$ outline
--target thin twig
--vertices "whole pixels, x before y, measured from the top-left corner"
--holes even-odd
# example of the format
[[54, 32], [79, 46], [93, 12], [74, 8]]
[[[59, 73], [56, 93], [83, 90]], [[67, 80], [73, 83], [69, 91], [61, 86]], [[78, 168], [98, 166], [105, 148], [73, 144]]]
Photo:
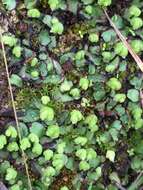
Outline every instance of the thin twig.
[[141, 106], [143, 109], [143, 92], [141, 88], [140, 90], [140, 100]]
[[128, 190], [125, 188], [120, 184], [116, 182], [115, 183], [116, 187], [120, 190]]
[[129, 190], [133, 190], [139, 187], [143, 182], [143, 178], [142, 174], [143, 176], [143, 172], [142, 170], [135, 180], [130, 186], [128, 189]]
[[[19, 139], [21, 143], [21, 141], [22, 139], [20, 130], [19, 125], [18, 117], [17, 115], [15, 103], [14, 101], [14, 97], [11, 84], [10, 81], [10, 77], [9, 73], [7, 60], [6, 56], [5, 49], [2, 37], [2, 32], [0, 27], [0, 39], [2, 50], [4, 63], [6, 71], [6, 72], [8, 83], [10, 94], [12, 105], [15, 119], [16, 125], [17, 130]], [[25, 151], [24, 153], [23, 149], [21, 149], [22, 155], [23, 160], [26, 172], [27, 178], [28, 178], [28, 182], [29, 190], [32, 190], [32, 186], [29, 173], [28, 168], [28, 166]]]
[[129, 52], [132, 56], [142, 72], [143, 72], [143, 63], [139, 56], [137, 55], [130, 45], [122, 34], [110, 18], [106, 10], [104, 8], [104, 12], [107, 18], [110, 23], [110, 24], [114, 29], [120, 39], [126, 47], [127, 48]]
[[134, 183], [136, 183], [140, 178], [143, 174], [143, 171], [141, 171], [139, 175], [137, 177]]

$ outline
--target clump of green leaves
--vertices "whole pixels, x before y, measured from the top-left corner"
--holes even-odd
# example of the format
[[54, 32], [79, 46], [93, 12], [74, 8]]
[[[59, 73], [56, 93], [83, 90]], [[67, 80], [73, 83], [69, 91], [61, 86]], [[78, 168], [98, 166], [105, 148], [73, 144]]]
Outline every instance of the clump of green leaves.
[[130, 17], [135, 16], [136, 17], [140, 16], [141, 12], [141, 11], [136, 5], [132, 5], [129, 9], [128, 12]]
[[31, 71], [31, 75], [34, 79], [38, 79], [39, 77], [39, 72], [37, 70], [33, 70]]
[[86, 78], [88, 77], [85, 77], [81, 78], [79, 82], [79, 86], [80, 86], [82, 90], [87, 90], [89, 86], [90, 83], [88, 79]]
[[16, 138], [17, 136], [17, 129], [16, 131], [15, 127], [11, 126], [9, 126], [5, 133], [5, 134], [7, 137]]
[[51, 28], [50, 32], [52, 33], [61, 35], [62, 34], [64, 30], [64, 26], [63, 25], [58, 19], [58, 18], [55, 17], [51, 19]]
[[21, 54], [22, 48], [20, 46], [16, 46], [12, 49], [14, 50], [12, 51], [14, 55], [18, 58], [22, 57], [21, 56]]
[[32, 149], [32, 152], [38, 156], [42, 154], [43, 149], [41, 144], [36, 142], [35, 142]]
[[43, 153], [45, 160], [48, 161], [53, 157], [53, 151], [49, 149], [47, 151], [46, 149]]
[[31, 144], [28, 138], [26, 137], [25, 137], [21, 140], [20, 144], [20, 148], [23, 150], [25, 150], [31, 147]]
[[72, 88], [74, 89], [71, 89], [70, 94], [71, 95], [76, 99], [79, 99], [80, 97], [80, 89], [76, 88]]
[[127, 93], [127, 97], [133, 102], [138, 102], [139, 100], [139, 91], [135, 89], [129, 89]]
[[104, 7], [111, 5], [112, 1], [113, 0], [98, 0], [98, 4], [101, 6], [105, 6]]
[[7, 140], [5, 136], [6, 135], [0, 135], [0, 149], [3, 149], [6, 144], [7, 144]]
[[62, 169], [67, 162], [68, 160], [66, 155], [62, 154], [54, 154], [52, 163], [53, 167], [55, 167], [56, 170], [59, 171]]
[[58, 8], [59, 4], [59, 0], [48, 0], [48, 3], [52, 11]]
[[38, 59], [36, 57], [32, 59], [30, 63], [32, 67], [35, 67], [38, 63]]
[[13, 36], [7, 35], [3, 35], [2, 39], [4, 44], [10, 46], [11, 47], [15, 46], [17, 42], [17, 38], [16, 38]]
[[42, 106], [40, 110], [40, 119], [43, 120], [52, 121], [54, 118], [54, 110], [50, 107], [46, 106]]
[[38, 9], [34, 8], [33, 9], [29, 9], [27, 13], [28, 17], [35, 18], [39, 18], [40, 16], [40, 11]]
[[8, 168], [7, 171], [5, 178], [7, 181], [15, 180], [15, 179], [17, 176], [17, 172], [14, 168], [10, 167], [12, 168]]
[[113, 90], [120, 90], [122, 86], [120, 81], [116, 78], [110, 78], [107, 83], [107, 86]]
[[131, 42], [131, 46], [135, 52], [135, 53], [139, 53], [143, 51], [143, 44], [142, 40], [132, 40]]
[[43, 105], [47, 105], [50, 101], [50, 97], [48, 96], [42, 96], [41, 99]]
[[130, 23], [134, 30], [136, 30], [142, 27], [143, 26], [143, 22], [141, 18], [139, 17], [133, 17], [130, 21]]
[[84, 118], [82, 114], [79, 110], [72, 110], [70, 114], [71, 118], [70, 116], [70, 119], [72, 123], [72, 124], [76, 124]]
[[98, 34], [94, 33], [90, 33], [88, 38], [90, 42], [95, 43], [93, 42], [98, 42], [99, 41], [99, 37]]
[[126, 95], [122, 93], [118, 93], [120, 94], [116, 94], [114, 97], [114, 99], [116, 102], [123, 103], [125, 101], [126, 97]]
[[86, 171], [90, 169], [90, 166], [88, 162], [86, 161], [80, 161], [79, 165], [79, 169], [85, 171]]
[[74, 142], [79, 145], [84, 146], [87, 142], [87, 138], [85, 137], [80, 136], [76, 138], [75, 138]]
[[65, 92], [69, 91], [72, 87], [73, 85], [72, 81], [68, 81], [66, 80], [61, 84], [60, 88], [61, 92]]
[[14, 85], [18, 87], [22, 87], [23, 83], [23, 82], [21, 78], [22, 77], [17, 76], [19, 75], [13, 74], [12, 74], [10, 78], [10, 82], [13, 86]]
[[96, 115], [92, 114], [88, 116], [85, 118], [85, 123], [89, 125], [88, 126], [91, 131], [92, 132], [96, 132], [98, 130], [98, 126], [97, 123], [98, 119]]
[[85, 8], [85, 12], [89, 15], [92, 15], [93, 11], [93, 7], [91, 5], [87, 5]]
[[19, 150], [19, 147], [17, 142], [10, 142], [7, 147], [7, 150], [11, 152], [14, 152], [15, 150], [15, 152]]
[[118, 42], [115, 46], [115, 53], [119, 55], [124, 58], [128, 55], [128, 50], [122, 42]]
[[48, 128], [46, 132], [46, 135], [53, 139], [58, 138], [60, 134], [60, 129], [58, 125], [52, 125], [48, 126]]
[[28, 136], [29, 140], [33, 143], [38, 143], [39, 142], [39, 138], [36, 134], [32, 133], [31, 132]]
[[85, 55], [85, 51], [83, 50], [79, 50], [75, 55], [75, 60], [79, 61], [83, 59], [84, 59]]

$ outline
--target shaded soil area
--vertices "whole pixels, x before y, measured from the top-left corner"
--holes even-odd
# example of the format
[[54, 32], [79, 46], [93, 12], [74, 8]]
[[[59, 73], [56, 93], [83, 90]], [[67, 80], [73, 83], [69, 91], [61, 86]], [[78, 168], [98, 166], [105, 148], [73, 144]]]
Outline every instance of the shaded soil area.
[[[8, 117], [8, 115], [9, 109], [10, 109], [8, 104], [10, 96], [8, 90], [8, 86], [6, 74], [5, 69], [3, 66], [1, 66], [0, 67], [0, 126], [3, 127], [7, 122], [8, 120], [9, 122], [10, 117]], [[2, 65], [2, 63], [1, 61], [1, 65]]]

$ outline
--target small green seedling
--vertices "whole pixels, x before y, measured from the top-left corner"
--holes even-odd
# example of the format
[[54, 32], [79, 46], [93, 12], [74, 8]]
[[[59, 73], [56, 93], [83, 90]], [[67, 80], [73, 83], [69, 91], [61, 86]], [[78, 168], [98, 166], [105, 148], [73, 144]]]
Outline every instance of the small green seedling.
[[139, 118], [141, 119], [136, 120], [134, 124], [134, 128], [137, 129], [143, 128], [143, 119]]
[[85, 160], [87, 156], [87, 152], [86, 149], [80, 149], [76, 151], [76, 156], [81, 160]]
[[127, 93], [127, 97], [133, 102], [138, 102], [139, 100], [139, 91], [135, 89], [129, 89]]
[[5, 178], [7, 181], [15, 180], [15, 179], [17, 176], [17, 172], [14, 168], [10, 167], [12, 168], [8, 168], [7, 171]]
[[17, 74], [12, 74], [10, 78], [10, 82], [11, 84], [16, 86], [20, 88], [21, 86], [22, 88], [23, 83], [22, 78], [21, 80], [21, 76], [20, 78]]
[[37, 70], [33, 70], [32, 72], [31, 70], [31, 76], [36, 79], [39, 77], [39, 72]]
[[132, 40], [131, 42], [131, 46], [135, 52], [135, 53], [139, 53], [143, 51], [143, 41], [141, 40]]
[[20, 148], [23, 150], [25, 150], [31, 147], [31, 144], [28, 138], [26, 137], [25, 137], [21, 140], [20, 144]]
[[38, 59], [36, 57], [34, 58], [33, 58], [31, 62], [30, 61], [31, 67], [35, 67], [38, 63]]
[[133, 28], [133, 30], [136, 30], [142, 27], [143, 26], [143, 22], [141, 18], [139, 17], [133, 17], [130, 21], [130, 23]]
[[90, 114], [92, 115], [87, 116], [85, 120], [85, 124], [88, 124], [88, 126], [91, 131], [92, 132], [96, 132], [98, 130], [98, 126], [97, 123], [98, 119], [96, 115], [94, 114]]
[[85, 171], [89, 170], [90, 168], [90, 166], [88, 162], [86, 161], [81, 161], [79, 164], [79, 169]]
[[75, 55], [75, 60], [79, 61], [84, 59], [85, 57], [85, 51], [83, 50], [79, 50]]
[[0, 150], [4, 148], [4, 147], [7, 143], [7, 140], [5, 135], [0, 135]]
[[128, 50], [124, 45], [122, 42], [118, 42], [115, 46], [115, 53], [119, 55], [124, 58], [126, 58], [128, 54]]
[[48, 161], [53, 157], [53, 151], [49, 149], [47, 151], [46, 149], [43, 153], [45, 160]]
[[85, 12], [89, 15], [92, 15], [93, 11], [93, 7], [91, 5], [87, 5], [85, 8]]
[[75, 138], [74, 142], [79, 145], [84, 146], [87, 142], [87, 138], [85, 137], [80, 136], [76, 138]]
[[66, 147], [66, 143], [63, 141], [59, 143], [58, 143], [57, 147], [57, 151], [59, 154], [63, 154]]
[[116, 91], [121, 89], [122, 86], [120, 81], [116, 78], [112, 77], [114, 78], [110, 78], [107, 83], [107, 86], [113, 90], [117, 90]]
[[54, 139], [59, 137], [60, 133], [60, 129], [58, 125], [51, 125], [49, 126], [48, 127], [48, 128], [46, 132], [46, 135], [51, 138]]
[[18, 146], [17, 142], [12, 142], [8, 144], [7, 149], [7, 150], [11, 152], [18, 151], [19, 150], [19, 146]]
[[48, 0], [48, 3], [52, 11], [56, 10], [59, 6], [59, 0]]
[[50, 97], [48, 96], [42, 96], [41, 99], [43, 105], [47, 105], [50, 101]]
[[39, 142], [39, 138], [36, 134], [32, 133], [30, 133], [28, 137], [31, 142], [34, 143], [38, 143]]
[[114, 99], [116, 102], [123, 103], [125, 101], [126, 97], [126, 95], [122, 93], [118, 93], [120, 94], [116, 94], [114, 97]]
[[15, 46], [12, 51], [13, 54], [18, 58], [22, 57], [21, 56], [21, 54], [22, 48], [20, 46]]
[[66, 92], [71, 90], [69, 89], [71, 89], [73, 85], [72, 81], [68, 81], [66, 80], [61, 84], [60, 88], [61, 92]]
[[88, 148], [87, 151], [87, 155], [86, 159], [88, 160], [92, 160], [96, 158], [97, 156], [97, 155], [96, 151], [92, 148]]
[[50, 32], [52, 33], [61, 35], [63, 33], [64, 29], [64, 27], [62, 23], [55, 17], [53, 19], [52, 17], [51, 24], [51, 28]]
[[71, 95], [76, 99], [79, 99], [80, 97], [80, 89], [76, 88], [72, 88], [74, 89], [71, 89], [70, 94]]
[[15, 36], [3, 35], [2, 39], [4, 44], [10, 46], [11, 47], [15, 46], [17, 42], [17, 38], [13, 37]]
[[68, 160], [66, 155], [62, 154], [54, 154], [52, 163], [53, 167], [55, 167], [56, 170], [59, 171], [62, 169], [67, 162], [67, 160]]
[[43, 149], [41, 144], [39, 143], [34, 143], [32, 150], [32, 153], [36, 154], [38, 156], [42, 154]]
[[27, 13], [28, 17], [35, 18], [39, 18], [40, 16], [40, 11], [38, 9], [34, 8], [33, 9], [29, 9]]
[[137, 120], [141, 118], [143, 111], [140, 107], [138, 107], [132, 110], [132, 114], [135, 120]]
[[132, 5], [129, 9], [128, 12], [130, 17], [135, 16], [136, 17], [140, 16], [141, 12], [141, 11], [136, 5]]
[[82, 90], [87, 90], [89, 86], [90, 83], [88, 79], [86, 78], [88, 77], [85, 77], [81, 78], [79, 82], [79, 86], [80, 86]]
[[112, 1], [113, 0], [98, 0], [98, 4], [101, 6], [105, 6], [104, 7], [111, 5]]
[[16, 131], [15, 127], [11, 126], [10, 125], [6, 131], [5, 130], [5, 134], [7, 137], [16, 138], [17, 136], [17, 129]]
[[48, 121], [52, 121], [54, 118], [54, 110], [50, 107], [46, 106], [42, 106], [44, 107], [41, 107], [40, 112], [40, 118], [42, 121], [47, 120]]
[[98, 34], [94, 33], [89, 34], [89, 37], [88, 38], [90, 42], [94, 43], [99, 41], [99, 37]]
[[78, 110], [72, 110], [70, 114], [71, 115], [70, 119], [72, 123], [72, 124], [76, 124], [83, 119], [83, 117], [82, 113]]

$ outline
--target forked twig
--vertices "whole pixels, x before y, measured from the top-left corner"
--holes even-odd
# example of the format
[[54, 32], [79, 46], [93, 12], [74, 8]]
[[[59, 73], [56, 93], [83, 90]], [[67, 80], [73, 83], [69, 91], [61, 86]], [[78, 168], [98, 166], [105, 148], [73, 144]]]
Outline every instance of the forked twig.
[[107, 18], [110, 23], [110, 24], [114, 29], [120, 39], [126, 47], [131, 55], [132, 55], [133, 58], [139, 67], [142, 72], [143, 72], [143, 63], [139, 56], [136, 54], [130, 45], [122, 34], [110, 18], [106, 10], [104, 8], [104, 12]]
[[[10, 94], [12, 105], [13, 110], [14, 114], [15, 122], [16, 122], [16, 126], [18, 134], [18, 136], [21, 143], [22, 138], [19, 126], [18, 116], [17, 115], [16, 108], [14, 100], [14, 97], [11, 84], [10, 81], [10, 77], [9, 73], [7, 60], [6, 56], [5, 49], [2, 37], [2, 32], [0, 27], [0, 41], [2, 49], [3, 58], [6, 71], [7, 78], [8, 82], [8, 86], [9, 88]], [[28, 182], [29, 190], [32, 190], [32, 186], [30, 177], [28, 169], [27, 158], [26, 160], [26, 155], [23, 149], [21, 149], [22, 155], [23, 160], [26, 172], [27, 178], [28, 178]]]

